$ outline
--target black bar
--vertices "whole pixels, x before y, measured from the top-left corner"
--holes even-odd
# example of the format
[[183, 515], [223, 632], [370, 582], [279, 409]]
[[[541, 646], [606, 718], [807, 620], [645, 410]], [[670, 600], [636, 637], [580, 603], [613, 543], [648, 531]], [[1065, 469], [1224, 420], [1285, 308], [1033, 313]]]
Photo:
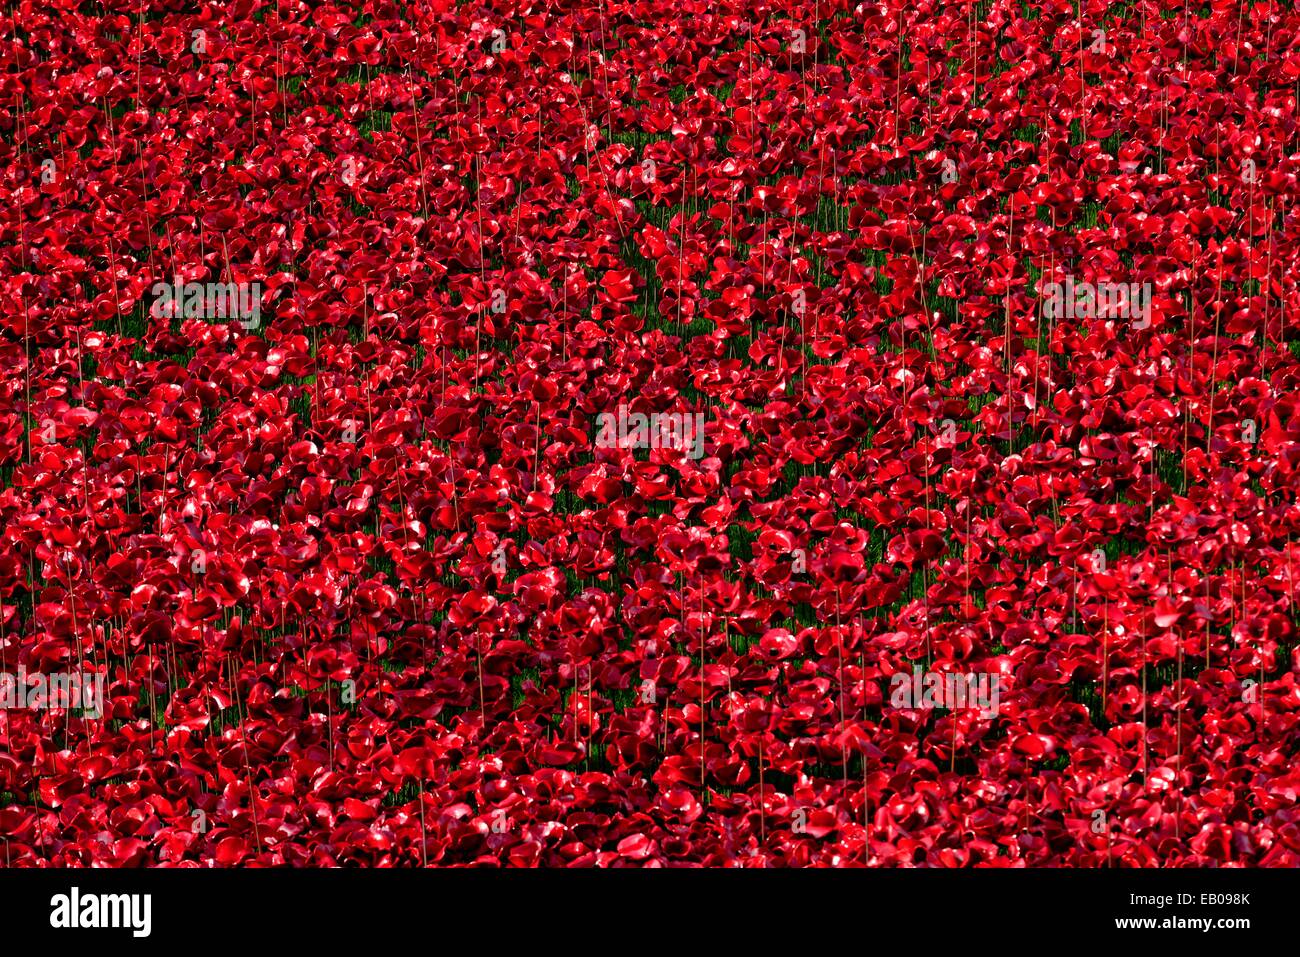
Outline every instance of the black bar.
[[[1023, 869], [767, 870], [734, 868], [706, 870], [502, 870], [468, 869], [366, 870], [37, 870], [0, 872], [0, 909], [10, 942], [30, 937], [67, 943], [111, 940], [126, 947], [174, 945], [205, 937], [236, 943], [377, 947], [379, 941], [409, 938], [445, 942], [480, 937], [484, 948], [576, 944], [612, 946], [660, 940], [665, 947], [752, 943], [769, 946], [789, 935], [807, 948], [842, 935], [877, 945], [891, 939], [938, 942], [952, 935], [975, 935], [987, 941], [1053, 943], [1103, 938], [1176, 942], [1194, 934], [1230, 946], [1251, 931], [1279, 932], [1291, 925], [1300, 878], [1294, 870], [1033, 870]], [[149, 937], [136, 937], [131, 928], [52, 928], [53, 896], [69, 894], [75, 886], [83, 907], [88, 894], [150, 894]], [[1154, 927], [1116, 926], [1127, 919], [1154, 919]], [[1245, 919], [1247, 926], [1222, 926]]]

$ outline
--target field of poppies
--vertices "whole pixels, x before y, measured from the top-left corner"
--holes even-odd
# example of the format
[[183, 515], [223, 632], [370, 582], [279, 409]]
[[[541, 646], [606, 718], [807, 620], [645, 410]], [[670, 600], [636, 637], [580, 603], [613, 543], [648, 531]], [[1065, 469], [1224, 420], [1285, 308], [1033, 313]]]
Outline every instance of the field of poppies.
[[[646, 0], [302, 3], [297, 0], [12, 0], [0, 15], [0, 853], [4, 866], [637, 866], [1100, 867], [1300, 865], [1299, 569], [1300, 9], [1284, 0], [953, 0]], [[70, 674], [98, 692], [59, 707], [55, 679]], [[51, 697], [23, 696], [38, 675]]]

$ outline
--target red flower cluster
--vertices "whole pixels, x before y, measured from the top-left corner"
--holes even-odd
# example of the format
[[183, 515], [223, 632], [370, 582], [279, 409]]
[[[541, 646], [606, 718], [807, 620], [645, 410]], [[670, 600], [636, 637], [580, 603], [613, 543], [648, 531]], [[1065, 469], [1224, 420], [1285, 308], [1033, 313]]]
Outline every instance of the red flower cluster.
[[[1012, 0], [498, 3], [20, 0], [0, 24], [0, 642], [0, 831], [5, 865], [1300, 865], [1296, 581], [1300, 571], [1297, 150], [1300, 14], [1292, 3]], [[22, 697], [23, 680], [77, 673], [103, 688], [90, 708]]]

